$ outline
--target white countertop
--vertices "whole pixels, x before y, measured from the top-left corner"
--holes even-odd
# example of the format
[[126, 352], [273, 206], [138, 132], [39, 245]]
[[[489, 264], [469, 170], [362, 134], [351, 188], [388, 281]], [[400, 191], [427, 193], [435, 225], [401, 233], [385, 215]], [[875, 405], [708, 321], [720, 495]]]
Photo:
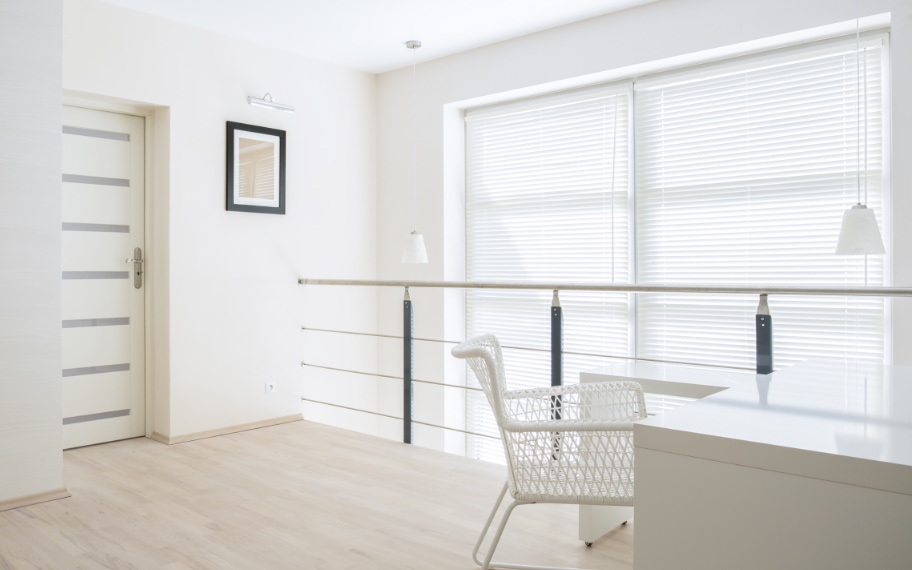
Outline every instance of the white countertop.
[[[642, 380], [645, 390], [676, 394], [681, 388], [702, 399], [638, 423], [635, 428], [635, 443], [637, 447], [771, 470], [912, 495], [912, 367], [837, 361], [823, 362], [813, 361], [803, 363], [765, 375], [666, 365], [637, 363], [626, 371], [615, 365], [584, 374], [584, 381], [622, 377]], [[655, 382], [671, 382], [672, 390], [655, 390]], [[693, 394], [693, 390], [704, 391], [700, 396]]]

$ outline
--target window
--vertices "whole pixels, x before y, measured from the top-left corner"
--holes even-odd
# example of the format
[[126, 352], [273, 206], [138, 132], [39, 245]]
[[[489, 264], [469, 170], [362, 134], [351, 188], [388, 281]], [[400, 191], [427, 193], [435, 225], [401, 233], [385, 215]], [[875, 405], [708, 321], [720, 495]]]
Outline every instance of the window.
[[[837, 286], [884, 285], [884, 258], [837, 257], [833, 253], [843, 210], [856, 201], [856, 176], [860, 174], [866, 198], [884, 230], [884, 112], [885, 38], [865, 38], [861, 70], [856, 65], [855, 38], [779, 51], [615, 85], [601, 86], [467, 112], [466, 266], [468, 280], [667, 284], [813, 284]], [[567, 353], [627, 356], [753, 368], [755, 298], [741, 295], [605, 294], [563, 292]], [[884, 359], [884, 301], [876, 298], [800, 297], [772, 297], [776, 367], [817, 356], [844, 356], [879, 361]], [[510, 387], [541, 386], [549, 378], [549, 353], [528, 351], [549, 347], [548, 294], [472, 290], [467, 293], [467, 336], [493, 331], [502, 339]], [[497, 435], [482, 393], [467, 391], [467, 430]], [[497, 460], [501, 448], [489, 438], [467, 436], [470, 456]], [[576, 382], [579, 370], [598, 365], [598, 356], [565, 355], [565, 382]], [[867, 118], [860, 130], [858, 115]]]
[[[860, 286], [865, 284], [864, 258], [833, 255], [843, 211], [856, 201], [856, 168], [859, 163], [856, 49], [854, 41], [757, 58], [696, 74], [677, 75], [639, 83], [636, 88], [637, 224], [638, 283], [758, 284]], [[754, 365], [754, 316], [758, 299], [739, 295], [727, 296], [642, 294], [638, 299], [637, 353], [640, 357], [750, 367]], [[884, 329], [882, 298], [771, 297], [775, 337], [775, 362], [778, 368], [815, 356], [851, 357], [883, 361]], [[883, 51], [880, 39], [865, 42], [860, 84], [867, 109], [867, 145], [862, 142], [861, 175], [867, 186], [867, 202], [883, 224]], [[868, 285], [884, 284], [883, 256], [868, 258]]]
[[[597, 283], [630, 281], [630, 207], [629, 144], [630, 86], [614, 86], [561, 94], [543, 99], [475, 111], [467, 116], [467, 186], [466, 203], [467, 279], [483, 281], [515, 281], [552, 280], [562, 282]], [[543, 378], [548, 378], [549, 354], [527, 350], [549, 345], [551, 293], [486, 290], [467, 291], [467, 329], [470, 335], [483, 331], [495, 331], [501, 340], [512, 387], [540, 386]], [[560, 295], [565, 311], [565, 349], [577, 353], [627, 353], [630, 349], [630, 302], [627, 294], [575, 294], [567, 292]], [[482, 392], [467, 392], [467, 419], [472, 431], [493, 434], [497, 432]], [[598, 363], [593, 357], [566, 355], [565, 367], [568, 378]], [[471, 436], [468, 447], [487, 459], [497, 459], [501, 446], [491, 446], [488, 439]]]

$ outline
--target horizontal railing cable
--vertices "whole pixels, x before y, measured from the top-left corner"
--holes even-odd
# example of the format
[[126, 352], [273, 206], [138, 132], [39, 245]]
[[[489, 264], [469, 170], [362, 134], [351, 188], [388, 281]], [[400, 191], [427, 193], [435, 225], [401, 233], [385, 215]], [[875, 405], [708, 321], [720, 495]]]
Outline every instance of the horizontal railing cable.
[[444, 288], [465, 289], [487, 289], [587, 291], [642, 293], [710, 293], [768, 295], [812, 295], [903, 297], [912, 297], [912, 288], [886, 287], [828, 287], [792, 286], [694, 285], [585, 284], [581, 283], [481, 282], [437, 281], [371, 280], [325, 279], [299, 278], [299, 285], [375, 286], [386, 287]]
[[[392, 335], [377, 333], [369, 333], [350, 331], [306, 327], [302, 326], [301, 330], [332, 333], [352, 335], [385, 338], [402, 340], [402, 335]], [[458, 344], [462, 341], [453, 341], [416, 337], [412, 337], [412, 340], [450, 344]]]
[[[612, 359], [651, 362], [666, 364], [675, 364], [713, 368], [754, 371], [752, 368], [713, 364], [655, 359], [640, 357], [633, 357], [595, 353], [591, 353], [562, 350], [561, 353], [565, 355], [584, 356]], [[506, 349], [521, 350], [537, 352], [552, 352], [547, 348], [523, 347], [505, 345], [501, 345], [501, 349]]]
[[[378, 412], [356, 408], [339, 404], [302, 397], [302, 401], [314, 403], [364, 413], [380, 416], [400, 421], [403, 421], [402, 417], [395, 416]], [[465, 430], [416, 420], [412, 419], [410, 423], [441, 429], [463, 433], [469, 435], [499, 440], [499, 437]]]
[[335, 403], [328, 402], [302, 397], [301, 400], [303, 401], [345, 409], [353, 411], [386, 417], [392, 419], [401, 421], [404, 418], [378, 412], [356, 408]]
[[[563, 350], [564, 355], [595, 357], [600, 358], [638, 361], [671, 364], [676, 364], [716, 368], [753, 371], [753, 368], [682, 361], [675, 361], [637, 357], [596, 353], [569, 351]], [[402, 340], [402, 336], [327, 329], [301, 327], [301, 330], [343, 334], [386, 338]], [[501, 348], [506, 349], [539, 352], [550, 352], [550, 348], [524, 347], [503, 344]], [[459, 341], [453, 341], [413, 337], [413, 340], [451, 344], [459, 344]], [[385, 376], [391, 378], [401, 379], [401, 377]], [[445, 384], [447, 386], [457, 386]]]
[[[402, 376], [394, 376], [385, 374], [333, 367], [307, 363], [302, 361], [301, 366], [356, 374], [396, 380], [402, 380]], [[445, 383], [412, 378], [412, 382], [434, 385], [450, 388], [455, 388], [481, 392], [484, 390], [469, 386], [456, 385]]]
[[492, 435], [469, 431], [461, 429], [438, 425], [425, 422], [418, 421], [413, 419], [412, 423], [445, 430], [458, 432], [473, 436], [484, 437], [495, 440], [500, 440], [499, 436], [492, 436]]
[[[588, 353], [568, 351], [565, 350], [561, 353], [565, 355], [586, 356], [616, 359], [638, 361], [666, 364], [676, 364], [712, 368], [716, 368], [753, 371], [754, 369], [747, 367], [739, 367], [735, 366], [704, 363], [644, 358], [645, 357], [634, 357]], [[551, 352], [547, 349], [533, 349], [544, 352]]]

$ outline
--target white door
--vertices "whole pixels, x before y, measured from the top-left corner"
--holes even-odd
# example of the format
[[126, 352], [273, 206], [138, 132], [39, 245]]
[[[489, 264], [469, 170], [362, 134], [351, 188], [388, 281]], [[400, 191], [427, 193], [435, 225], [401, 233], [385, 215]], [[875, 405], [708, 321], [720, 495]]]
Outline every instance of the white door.
[[144, 120], [140, 117], [65, 106], [63, 111], [62, 178], [62, 317], [63, 449], [140, 436], [145, 434], [144, 329], [144, 296], [145, 276], [141, 264], [131, 261], [144, 255]]

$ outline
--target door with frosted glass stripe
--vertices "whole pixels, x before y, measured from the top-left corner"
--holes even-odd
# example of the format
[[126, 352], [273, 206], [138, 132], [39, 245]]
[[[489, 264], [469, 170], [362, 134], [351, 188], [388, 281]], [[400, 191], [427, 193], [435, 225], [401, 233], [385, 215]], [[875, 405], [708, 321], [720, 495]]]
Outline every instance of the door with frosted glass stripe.
[[144, 254], [144, 120], [140, 117], [64, 106], [62, 136], [62, 317], [63, 449], [140, 436], [145, 434], [144, 326], [144, 266], [133, 262], [135, 252]]

